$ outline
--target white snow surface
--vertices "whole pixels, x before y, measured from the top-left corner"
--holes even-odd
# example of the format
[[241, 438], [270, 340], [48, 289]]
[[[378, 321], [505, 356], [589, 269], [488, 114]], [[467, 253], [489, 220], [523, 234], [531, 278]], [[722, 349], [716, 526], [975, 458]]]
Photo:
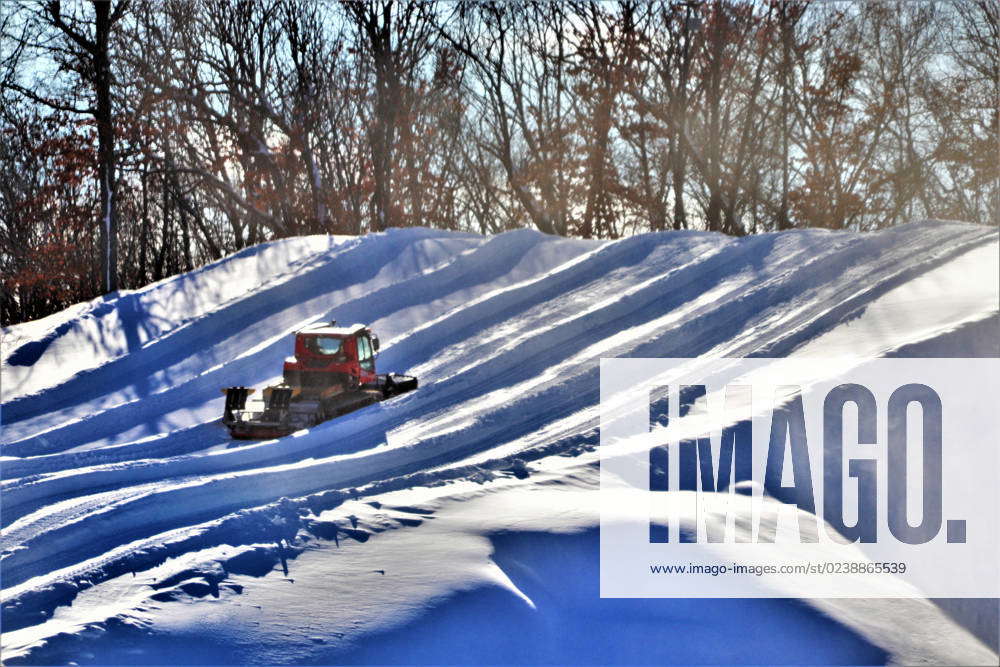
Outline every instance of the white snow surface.
[[[955, 619], [927, 600], [752, 601], [600, 600], [596, 595], [598, 366], [600, 357], [789, 356], [1000, 356], [1000, 250], [996, 228], [928, 220], [873, 234], [795, 231], [736, 239], [698, 231], [646, 234], [611, 242], [560, 239], [524, 229], [492, 237], [416, 228], [354, 238], [317, 236], [265, 243], [191, 272], [3, 330], [1, 398], [3, 660], [9, 664], [400, 662], [767, 662], [995, 664], [987, 613], [951, 608]], [[219, 419], [226, 385], [265, 385], [278, 377], [297, 328], [331, 320], [369, 323], [382, 340], [378, 369], [418, 375], [421, 389], [291, 436], [267, 442], [231, 442]]]

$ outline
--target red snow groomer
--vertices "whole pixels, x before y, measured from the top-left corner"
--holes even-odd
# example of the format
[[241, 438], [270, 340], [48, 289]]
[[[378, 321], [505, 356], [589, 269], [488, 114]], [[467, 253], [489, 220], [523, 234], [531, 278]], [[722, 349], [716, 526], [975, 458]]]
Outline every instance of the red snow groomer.
[[233, 437], [243, 439], [268, 439], [282, 436], [417, 388], [418, 382], [415, 377], [392, 374], [377, 374], [375, 361], [379, 347], [379, 338], [362, 323], [340, 328], [333, 322], [308, 327], [295, 333], [295, 356], [285, 359], [282, 383], [263, 389], [262, 400], [248, 400], [254, 389], [240, 386], [223, 389], [226, 397], [223, 420]]

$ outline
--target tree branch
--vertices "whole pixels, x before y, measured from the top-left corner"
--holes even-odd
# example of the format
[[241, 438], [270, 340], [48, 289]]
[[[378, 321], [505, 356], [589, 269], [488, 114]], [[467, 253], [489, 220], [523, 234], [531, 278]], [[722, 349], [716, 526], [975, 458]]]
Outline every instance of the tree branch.
[[29, 89], [25, 88], [14, 82], [5, 82], [0, 87], [12, 90], [23, 95], [33, 101], [55, 110], [81, 114], [88, 114], [92, 115], [96, 114], [96, 109], [92, 107], [82, 108], [76, 107], [68, 104], [55, 101], [41, 96]]

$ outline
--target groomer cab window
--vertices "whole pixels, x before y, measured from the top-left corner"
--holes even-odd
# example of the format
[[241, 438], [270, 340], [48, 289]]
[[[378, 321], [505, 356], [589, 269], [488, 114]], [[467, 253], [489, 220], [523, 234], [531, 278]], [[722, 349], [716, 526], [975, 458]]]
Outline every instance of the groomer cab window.
[[305, 342], [308, 350], [312, 353], [325, 356], [332, 357], [342, 356], [342, 339], [330, 336], [312, 336], [307, 338]]
[[365, 334], [360, 334], [357, 339], [359, 365], [365, 370], [370, 371], [374, 371], [374, 352], [369, 337]]

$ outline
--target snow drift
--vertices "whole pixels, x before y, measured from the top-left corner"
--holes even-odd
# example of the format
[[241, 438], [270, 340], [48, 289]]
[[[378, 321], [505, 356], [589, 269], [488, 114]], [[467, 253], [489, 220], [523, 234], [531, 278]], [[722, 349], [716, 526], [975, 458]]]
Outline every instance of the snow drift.
[[[735, 239], [698, 231], [645, 234], [613, 242], [561, 239], [523, 230], [492, 237], [424, 229], [393, 230], [360, 238], [310, 237], [265, 244], [134, 292], [123, 292], [2, 332], [2, 561], [4, 657], [10, 663], [75, 660], [95, 627], [127, 634], [142, 620], [177, 618], [178, 601], [223, 599], [250, 584], [235, 579], [264, 575], [311, 544], [374, 551], [378, 520], [365, 527], [351, 503], [409, 489], [514, 479], [534, 489], [527, 464], [569, 457], [573, 466], [546, 481], [577, 492], [592, 488], [592, 451], [597, 442], [598, 361], [602, 356], [778, 356], [812, 354], [998, 356], [998, 237], [995, 228], [929, 221], [872, 234], [796, 231]], [[232, 444], [220, 420], [225, 385], [264, 385], [278, 377], [295, 329], [329, 319], [370, 323], [383, 340], [378, 369], [418, 375], [420, 390], [277, 441]], [[333, 637], [381, 636], [434, 600], [485, 581], [510, 582], [505, 570], [485, 576], [479, 564], [444, 588], [423, 589], [418, 575], [396, 592], [410, 609], [351, 633], [342, 632], [371, 605], [364, 590], [337, 594], [348, 615], [333, 618], [314, 635], [287, 640], [299, 648], [269, 655], [267, 661], [399, 659], [390, 649], [350, 654]], [[856, 613], [824, 607], [832, 628], [860, 633], [857, 651], [824, 657], [830, 661], [927, 657], [912, 645], [893, 644]], [[553, 514], [532, 526], [535, 533], [591, 528], [597, 517]], [[991, 654], [932, 607], [931, 611], [972, 657]], [[418, 540], [433, 532], [403, 509], [387, 522]], [[482, 535], [519, 529], [518, 516], [482, 523]], [[521, 553], [525, 545], [499, 541], [498, 553]], [[463, 560], [460, 543], [434, 558]], [[573, 662], [580, 655], [555, 652], [547, 659]], [[697, 661], [700, 654], [680, 651], [677, 661]], [[818, 620], [803, 611], [801, 633]], [[694, 615], [712, 616], [712, 602], [705, 602]], [[818, 654], [806, 645], [798, 661]], [[533, 660], [530, 649], [509, 658]], [[127, 659], [100, 652], [95, 660]], [[323, 654], [298, 650], [322, 644]]]

